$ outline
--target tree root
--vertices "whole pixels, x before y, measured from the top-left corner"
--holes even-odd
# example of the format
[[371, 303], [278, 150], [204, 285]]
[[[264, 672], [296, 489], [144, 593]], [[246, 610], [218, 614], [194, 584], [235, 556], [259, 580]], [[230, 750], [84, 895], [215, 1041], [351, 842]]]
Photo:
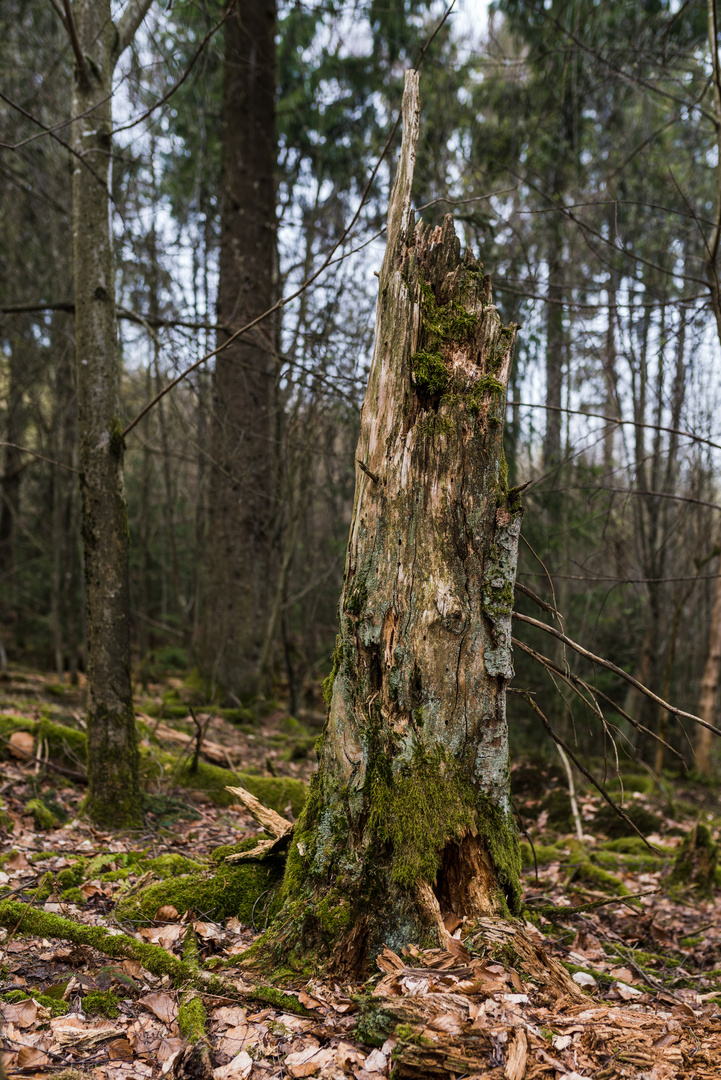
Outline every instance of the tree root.
[[161, 977], [167, 975], [177, 984], [238, 1000], [255, 1000], [303, 1016], [312, 1018], [315, 1014], [304, 1008], [293, 994], [286, 994], [271, 985], [246, 986], [203, 969], [193, 961], [180, 959], [159, 946], [139, 941], [125, 934], [112, 932], [97, 926], [87, 926], [53, 913], [38, 910], [20, 902], [3, 899], [0, 903], [0, 925], [8, 929], [12, 935], [20, 933], [67, 941], [75, 945], [91, 947], [111, 958], [137, 960], [149, 973]]

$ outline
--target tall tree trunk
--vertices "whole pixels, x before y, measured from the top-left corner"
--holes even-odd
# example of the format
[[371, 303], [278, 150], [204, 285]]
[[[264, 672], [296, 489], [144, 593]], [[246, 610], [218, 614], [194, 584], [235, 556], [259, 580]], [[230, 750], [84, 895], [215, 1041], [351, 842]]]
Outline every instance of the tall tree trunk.
[[516, 328], [503, 328], [491, 298], [490, 282], [469, 250], [463, 259], [450, 216], [437, 229], [412, 228], [411, 189], [419, 120], [418, 73], [406, 74], [402, 151], [388, 216], [388, 246], [380, 275], [374, 355], [361, 416], [355, 500], [340, 607], [340, 626], [333, 673], [328, 681], [329, 712], [308, 803], [296, 828], [284, 885], [287, 904], [272, 932], [276, 940], [334, 949], [339, 964], [360, 965], [387, 942], [396, 948], [411, 940], [448, 942], [444, 921], [520, 908], [518, 843], [509, 805], [509, 772], [505, 688], [513, 673], [510, 625], [522, 508], [507, 488], [502, 443], [504, 405]]
[[109, 187], [112, 155], [112, 81], [116, 61], [150, 4], [144, 0], [132, 0], [117, 27], [111, 19], [111, 0], [75, 0], [69, 25], [78, 63], [73, 89], [72, 114], [78, 118], [73, 124], [73, 233], [77, 380], [88, 665], [87, 676], [88, 791], [85, 809], [95, 823], [104, 827], [133, 827], [141, 823], [137, 741], [130, 680], [128, 526], [123, 484], [124, 445], [119, 414], [120, 361], [117, 338]]
[[[563, 368], [565, 353], [565, 338], [563, 322], [563, 286], [559, 279], [562, 273], [563, 261], [563, 242], [560, 223], [556, 220], [552, 226], [549, 242], [548, 263], [548, 282], [546, 312], [546, 353], [545, 357], [546, 377], [546, 403], [549, 407], [546, 414], [543, 448], [543, 469], [545, 473], [557, 466], [561, 459], [561, 449]], [[559, 499], [551, 496], [551, 513], [557, 511]], [[554, 193], [560, 199], [558, 185], [554, 183]]]
[[[721, 679], [721, 565], [719, 565], [709, 631], [709, 646], [702, 680], [698, 712], [700, 717], [710, 723], [714, 722], [719, 683]], [[705, 269], [712, 309], [716, 323], [718, 340], [721, 345], [721, 284], [718, 268], [718, 254], [721, 243], [721, 157], [716, 166], [716, 192], [715, 224], [706, 245], [707, 254]], [[721, 154], [721, 60], [718, 47], [719, 20], [716, 0], [707, 0], [708, 32], [708, 43], [712, 61], [713, 75], [712, 80], [714, 113], [716, 121], [716, 133], [717, 149]], [[700, 726], [696, 729], [695, 744], [696, 763], [700, 773], [709, 776], [712, 770], [711, 753], [712, 733]]]
[[[271, 576], [270, 529], [273, 508], [272, 327], [266, 323], [239, 339], [217, 356], [213, 382], [212, 459], [208, 524], [213, 541], [208, 550], [203, 622], [199, 659], [203, 673], [224, 690], [236, 694], [255, 690], [264, 633], [268, 623]], [[236, 5], [226, 23], [223, 107], [223, 178], [218, 303], [219, 323], [239, 327], [272, 305], [275, 238], [275, 0], [259, 0], [255, 4]], [[229, 336], [224, 330], [219, 336], [219, 345]]]
[[22, 444], [26, 420], [23, 405], [24, 378], [27, 362], [25, 341], [18, 335], [11, 345], [8, 375], [7, 411], [4, 434], [5, 444], [3, 470], [0, 476], [0, 592], [3, 598], [0, 609], [6, 608], [4, 617], [11, 621], [16, 617], [14, 580], [15, 574], [15, 546], [20, 504], [21, 478], [23, 467], [23, 456], [18, 447]]

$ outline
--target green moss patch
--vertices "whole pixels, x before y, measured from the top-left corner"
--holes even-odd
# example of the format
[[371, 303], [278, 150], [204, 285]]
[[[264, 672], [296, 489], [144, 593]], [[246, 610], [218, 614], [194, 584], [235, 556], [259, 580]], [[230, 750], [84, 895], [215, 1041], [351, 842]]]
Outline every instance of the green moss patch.
[[110, 1019], [116, 1019], [119, 1015], [119, 1000], [116, 995], [109, 991], [90, 991], [83, 997], [83, 1011], [88, 1015], [100, 1015]]
[[179, 1005], [178, 1018], [178, 1025], [181, 1035], [191, 1043], [195, 1043], [206, 1036], [207, 1014], [201, 998], [196, 995], [192, 995], [183, 1000]]
[[384, 767], [380, 755], [370, 776], [371, 792], [370, 826], [382, 845], [390, 845], [393, 852], [392, 877], [403, 889], [410, 890], [420, 881], [433, 882], [441, 865], [443, 849], [454, 841], [459, 842], [468, 832], [478, 832], [484, 841], [511, 912], [518, 912], [521, 899], [520, 874], [521, 865], [517, 835], [511, 821], [461, 777], [439, 750], [427, 754], [419, 747], [414, 753], [412, 760], [396, 772]]
[[200, 761], [195, 772], [188, 763], [176, 777], [176, 783], [181, 786], [206, 792], [216, 805], [227, 806], [237, 804], [237, 798], [226, 790], [227, 786], [243, 786], [262, 803], [279, 813], [284, 814], [289, 804], [294, 818], [299, 815], [304, 805], [307, 793], [307, 785], [302, 781], [294, 778], [276, 777], [262, 777], [246, 773], [235, 773], [221, 767]]
[[713, 840], [710, 830], [705, 824], [698, 822], [690, 831], [677, 855], [669, 880], [669, 886], [677, 888], [693, 888], [702, 896], [708, 897], [712, 895], [718, 859], [718, 846]]
[[120, 919], [135, 923], [153, 923], [157, 910], [166, 905], [173, 905], [180, 915], [192, 910], [200, 916], [221, 920], [232, 915], [248, 925], [263, 923], [279, 911], [278, 889], [283, 875], [283, 862], [279, 859], [269, 858], [261, 862], [250, 861], [236, 864], [223, 864], [213, 873], [203, 872], [183, 875], [148, 886], [136, 895], [122, 898], [115, 911]]
[[45, 805], [41, 799], [34, 798], [25, 803], [25, 812], [33, 817], [36, 829], [43, 831], [52, 829], [58, 826], [59, 822], [55, 815]]
[[593, 822], [594, 830], [605, 833], [610, 839], [637, 835], [631, 825], [635, 825], [641, 833], [645, 834], [657, 831], [662, 825], [662, 819], [638, 802], [633, 801], [626, 804], [622, 808], [629, 821], [618, 815], [612, 807], [606, 804], [601, 807], [594, 817]]

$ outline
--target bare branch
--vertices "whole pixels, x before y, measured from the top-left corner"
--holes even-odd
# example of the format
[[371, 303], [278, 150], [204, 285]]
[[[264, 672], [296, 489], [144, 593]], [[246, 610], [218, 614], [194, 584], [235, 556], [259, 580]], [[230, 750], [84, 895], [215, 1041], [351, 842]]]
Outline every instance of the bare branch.
[[208, 32], [201, 42], [181, 77], [162, 98], [133, 120], [113, 130], [113, 134], [127, 130], [139, 124], [167, 102], [183, 84], [190, 74], [197, 60], [208, 42], [226, 21], [234, 6], [235, 0], [232, 0], [220, 21]]
[[590, 652], [564, 634], [549, 625], [513, 610], [513, 618], [536, 627], [555, 637], [592, 663], [597, 664], [613, 672], [671, 714], [677, 717], [690, 720], [720, 736], [721, 730], [697, 716], [675, 707], [648, 689], [645, 685], [618, 666]]
[[[571, 409], [567, 407], [536, 403], [510, 401], [508, 404], [525, 408], [540, 408], [551, 411], [558, 411], [569, 414], [597, 418], [621, 426], [629, 425], [635, 427], [659, 431], [688, 438], [695, 442], [717, 449], [721, 449], [721, 444], [712, 441], [685, 430], [655, 424], [620, 418], [616, 416], [609, 416], [582, 409]], [[534, 486], [539, 482], [535, 481]]]
[[649, 849], [655, 851], [657, 850], [648, 840], [622, 809], [607, 793], [590, 772], [580, 761], [571, 749], [554, 730], [545, 715], [530, 694], [525, 696], [532, 709], [539, 717], [548, 734], [559, 748], [563, 749], [579, 770], [599, 792], [608, 804], [634, 831], [644, 842]]
[[89, 79], [86, 59], [82, 51], [75, 24], [70, 0], [63, 0], [63, 7], [65, 15], [65, 25], [77, 63], [79, 76], [81, 82], [86, 88], [89, 84]]
[[56, 0], [49, 0], [51, 5], [58, 16], [63, 26], [67, 31], [68, 29], [64, 13], [62, 9]]
[[[54, 466], [74, 473], [79, 473], [79, 471], [73, 467], [53, 459], [46, 457], [30, 448], [26, 447], [11, 442], [1, 441], [0, 446], [14, 449], [31, 455], [37, 459]], [[1, 478], [6, 479], [7, 477]]]
[[118, 40], [116, 50], [116, 57], [119, 57], [132, 41], [137, 30], [151, 6], [152, 0], [131, 0], [123, 15], [117, 23]]
[[[125, 438], [147, 413], [170, 391], [192, 373], [215, 356], [229, 347], [232, 342], [268, 318], [307, 290], [323, 273], [333, 261], [336, 253], [353, 231], [362, 211], [379, 170], [389, 151], [401, 121], [402, 109], [398, 113], [384, 146], [370, 174], [363, 190], [356, 210], [351, 220], [319, 267], [293, 292], [286, 297], [282, 297], [267, 310], [236, 331], [219, 346], [188, 367], [162, 389], [137, 415], [122, 433]], [[456, 1], [452, 1], [442, 18], [441, 25], [446, 19]], [[418, 68], [425, 52], [422, 48], [418, 62]], [[433, 31], [432, 39], [437, 31]]]

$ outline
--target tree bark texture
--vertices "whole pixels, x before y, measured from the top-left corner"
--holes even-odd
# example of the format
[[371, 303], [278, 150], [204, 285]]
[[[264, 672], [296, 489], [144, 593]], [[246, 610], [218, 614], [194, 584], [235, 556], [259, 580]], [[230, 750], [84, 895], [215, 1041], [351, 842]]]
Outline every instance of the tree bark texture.
[[347, 555], [334, 669], [327, 683], [329, 711], [308, 803], [297, 825], [285, 880], [285, 929], [273, 928], [280, 941], [334, 947], [339, 962], [357, 966], [387, 943], [396, 949], [410, 940], [448, 943], [445, 922], [519, 908], [519, 845], [509, 808], [509, 772], [505, 688], [513, 674], [510, 623], [522, 511], [517, 495], [508, 491], [502, 443], [503, 416], [516, 327], [503, 328], [491, 298], [490, 281], [469, 250], [462, 259], [451, 216], [433, 231], [412, 223], [411, 188], [419, 119], [418, 74], [408, 72], [403, 107], [403, 147], [388, 214], [388, 244], [380, 276], [374, 355], [361, 416], [355, 501]]
[[[235, 341], [217, 356], [213, 382], [212, 449], [205, 607], [198, 656], [204, 674], [223, 689], [236, 694], [255, 690], [264, 633], [267, 626], [272, 577], [270, 532], [273, 513], [273, 326], [267, 321]], [[274, 172], [276, 155], [275, 124], [275, 0], [260, 0], [255, 4], [236, 5], [226, 23], [223, 105], [223, 176], [218, 303], [218, 321], [237, 329], [273, 305], [276, 233]], [[228, 339], [222, 332], [218, 344]]]
[[131, 690], [129, 630], [128, 529], [123, 483], [123, 442], [119, 411], [120, 362], [116, 325], [114, 275], [110, 210], [110, 185], [112, 150], [112, 78], [119, 51], [118, 33], [112, 20], [110, 0], [74, 0], [73, 15], [84, 66], [76, 72], [72, 101], [73, 123], [73, 231], [77, 380], [88, 662], [87, 678], [88, 788], [86, 808], [92, 820], [103, 827], [126, 827], [141, 824], [137, 742]]

